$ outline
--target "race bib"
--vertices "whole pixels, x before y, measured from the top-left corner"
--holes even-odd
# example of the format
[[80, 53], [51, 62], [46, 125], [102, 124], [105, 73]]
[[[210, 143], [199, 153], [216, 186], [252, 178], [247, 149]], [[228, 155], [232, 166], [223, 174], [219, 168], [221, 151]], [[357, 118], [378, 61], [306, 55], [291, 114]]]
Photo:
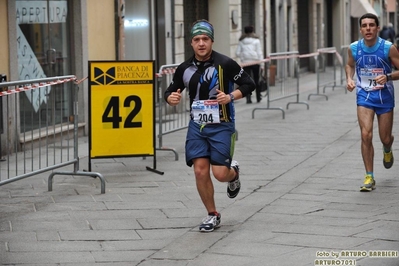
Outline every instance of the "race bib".
[[219, 105], [217, 101], [218, 100], [202, 100], [198, 101], [194, 101], [191, 107], [192, 107], [192, 113], [194, 121], [195, 122], [199, 124], [203, 124], [220, 123], [219, 109]]
[[379, 75], [384, 75], [384, 71], [383, 68], [374, 68], [370, 69], [366, 68], [361, 68], [360, 71], [359, 75], [361, 80], [361, 86], [364, 90], [369, 91], [383, 89], [385, 85], [379, 84], [375, 81], [375, 77]]

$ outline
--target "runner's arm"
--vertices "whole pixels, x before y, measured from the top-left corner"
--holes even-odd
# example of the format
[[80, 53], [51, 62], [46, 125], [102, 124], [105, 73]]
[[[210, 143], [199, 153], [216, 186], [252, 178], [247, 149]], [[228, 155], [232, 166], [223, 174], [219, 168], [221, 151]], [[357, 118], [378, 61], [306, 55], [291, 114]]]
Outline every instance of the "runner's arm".
[[347, 89], [352, 92], [356, 85], [354, 79], [353, 81], [353, 77], [355, 73], [355, 63], [354, 59], [352, 55], [352, 52], [350, 48], [348, 48], [348, 60], [346, 65], [345, 68], [347, 83]]
[[391, 76], [392, 78], [392, 80], [398, 80], [399, 78], [399, 71], [397, 71], [399, 68], [399, 53], [395, 45], [391, 45], [389, 52], [389, 57], [392, 63], [395, 67], [397, 70], [392, 72]]

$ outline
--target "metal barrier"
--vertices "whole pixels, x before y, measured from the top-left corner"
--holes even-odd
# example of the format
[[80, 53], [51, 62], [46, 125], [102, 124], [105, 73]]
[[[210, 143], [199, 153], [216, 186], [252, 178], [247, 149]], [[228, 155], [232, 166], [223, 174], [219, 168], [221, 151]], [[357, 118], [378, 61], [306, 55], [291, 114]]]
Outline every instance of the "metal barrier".
[[283, 119], [285, 118], [285, 112], [283, 108], [279, 107], [270, 107], [271, 102], [290, 97], [296, 97], [296, 101], [287, 103], [286, 108], [287, 110], [290, 104], [305, 104], [309, 110], [308, 103], [299, 101], [299, 66], [298, 59], [299, 55], [297, 51], [289, 52], [273, 53], [267, 58], [268, 63], [267, 66], [269, 73], [268, 84], [268, 88], [266, 96], [267, 100], [266, 102], [267, 106], [265, 107], [257, 107], [252, 110], [252, 118], [254, 118], [254, 114], [256, 110], [281, 110]]
[[[42, 173], [70, 165], [74, 166], [73, 171], [53, 171], [48, 178], [48, 190], [52, 192], [52, 184], [54, 175], [64, 175], [98, 177], [101, 182], [101, 193], [105, 193], [105, 181], [101, 174], [94, 172], [79, 171], [78, 140], [78, 97], [77, 92], [79, 83], [73, 75], [56, 77], [0, 83], [0, 99], [3, 104], [7, 121], [4, 134], [6, 139], [4, 160], [0, 164], [0, 186]], [[68, 112], [72, 106], [73, 114]], [[71, 86], [70, 82], [75, 82], [75, 86]], [[70, 97], [65, 97], [66, 93], [70, 93]], [[27, 108], [32, 108], [31, 112], [27, 112]], [[8, 119], [14, 115], [14, 121]]]
[[176, 69], [180, 64], [172, 64], [170, 65], [164, 65], [160, 67], [159, 71], [156, 75], [158, 79], [158, 101], [157, 105], [158, 111], [158, 130], [157, 134], [158, 138], [158, 146], [157, 150], [164, 151], [172, 151], [175, 155], [175, 160], [178, 160], [178, 154], [175, 149], [163, 146], [163, 135], [171, 133], [188, 127], [188, 125], [190, 118], [189, 113], [188, 113], [190, 109], [189, 102], [188, 90], [184, 90], [181, 101], [184, 102], [176, 106], [171, 106], [163, 100], [164, 93], [168, 86], [171, 82]]
[[[343, 66], [344, 68], [343, 61], [341, 55], [337, 52], [335, 47], [331, 47], [327, 48], [322, 48], [317, 50], [317, 56], [315, 56], [315, 67], [317, 75], [317, 92], [312, 94], [308, 94], [308, 101], [311, 96], [324, 96], [328, 101], [328, 96], [324, 94], [327, 87], [332, 87], [333, 91], [337, 87], [341, 87], [345, 88], [345, 93], [347, 93], [346, 87], [342, 85], [342, 81], [340, 81], [340, 84], [337, 84], [337, 81], [342, 80], [342, 72]], [[337, 80], [337, 67], [341, 68], [340, 69], [341, 77]], [[332, 67], [327, 67], [329, 58], [332, 56]], [[323, 94], [319, 92], [322, 85], [323, 87]]]

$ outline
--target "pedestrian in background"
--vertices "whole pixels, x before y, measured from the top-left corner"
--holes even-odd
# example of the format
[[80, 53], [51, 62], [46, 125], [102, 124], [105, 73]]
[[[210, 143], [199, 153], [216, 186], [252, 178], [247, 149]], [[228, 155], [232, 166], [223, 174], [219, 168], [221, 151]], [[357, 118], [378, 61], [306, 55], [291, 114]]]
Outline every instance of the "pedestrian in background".
[[[383, 157], [383, 166], [388, 169], [392, 167], [394, 160], [392, 149], [394, 138], [392, 134], [393, 120], [394, 115], [393, 111], [395, 104], [393, 80], [399, 79], [398, 71], [392, 72], [392, 63], [397, 69], [399, 66], [399, 53], [392, 43], [378, 37], [379, 25], [379, 21], [377, 16], [370, 13], [366, 13], [359, 19], [360, 31], [363, 38], [351, 44], [348, 50], [348, 61], [345, 68], [347, 81], [347, 89], [352, 92], [356, 87], [357, 97], [357, 115], [361, 133], [361, 152], [366, 172], [364, 182], [360, 187], [360, 191], [372, 191], [376, 185], [373, 167], [374, 158], [373, 135], [373, 124], [375, 115], [377, 116], [379, 136], [382, 143]], [[355, 72], [357, 76], [356, 84], [353, 78]]]
[[396, 33], [394, 29], [393, 25], [390, 21], [388, 24], [388, 28], [390, 32], [392, 41], [391, 41], [394, 45], [395, 43], [395, 39]]
[[388, 25], [387, 26], [383, 26], [382, 30], [380, 32], [379, 36], [383, 39], [387, 40], [393, 43], [394, 45], [395, 41], [395, 31], [392, 23], [388, 23]]
[[[211, 232], [221, 224], [221, 214], [217, 211], [214, 198], [214, 187], [210, 173], [211, 169], [214, 177], [221, 182], [228, 182], [227, 191], [228, 197], [235, 198], [239, 192], [241, 185], [239, 177], [239, 165], [237, 161], [232, 160], [236, 135], [235, 126], [235, 120], [234, 101], [243, 97], [255, 90], [255, 84], [251, 77], [246, 73], [236, 61], [213, 50], [214, 34], [214, 27], [207, 20], [201, 20], [194, 23], [190, 32], [191, 38], [191, 45], [195, 55], [179, 65], [176, 70], [171, 83], [164, 93], [164, 98], [169, 105], [174, 106], [180, 103], [183, 89], [188, 88], [190, 103], [190, 120], [187, 132], [185, 148], [186, 158], [186, 163], [189, 167], [194, 166], [197, 190], [208, 214], [199, 226], [199, 230], [203, 232]], [[238, 88], [234, 89], [236, 84]]]
[[[239, 42], [236, 51], [236, 56], [240, 58], [241, 63], [245, 64], [247, 63], [259, 61], [264, 59], [260, 41], [259, 37], [254, 32], [254, 26], [246, 26], [244, 29], [244, 34], [239, 38]], [[263, 64], [259, 65], [260, 64], [250, 64], [252, 65], [245, 66], [244, 70], [252, 76], [256, 84], [256, 96], [257, 102], [261, 102], [261, 89], [259, 85], [259, 81], [260, 69], [264, 70]], [[247, 103], [252, 103], [251, 94], [247, 95]]]

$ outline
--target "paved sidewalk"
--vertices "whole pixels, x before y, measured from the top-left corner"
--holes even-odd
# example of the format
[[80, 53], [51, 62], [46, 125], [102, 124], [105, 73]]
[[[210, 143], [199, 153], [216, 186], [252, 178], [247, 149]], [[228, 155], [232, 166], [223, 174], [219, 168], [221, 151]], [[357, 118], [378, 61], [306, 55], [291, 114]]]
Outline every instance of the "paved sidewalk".
[[[266, 106], [266, 102], [246, 104], [244, 99], [236, 103], [238, 139], [234, 158], [240, 162], [242, 189], [236, 199], [229, 199], [226, 194], [226, 184], [214, 182], [217, 206], [222, 215], [222, 227], [211, 233], [198, 233], [198, 224], [207, 215], [197, 193], [192, 169], [185, 165], [184, 156], [185, 129], [163, 137], [164, 146], [175, 148], [179, 155], [178, 162], [171, 151], [157, 151], [156, 169], [165, 173], [160, 175], [145, 169], [153, 166], [153, 158], [121, 158], [92, 160], [92, 171], [100, 172], [107, 181], [105, 194], [100, 194], [100, 180], [89, 177], [54, 176], [53, 191], [47, 192], [47, 173], [0, 187], [0, 265], [107, 265], [174, 266], [242, 266], [294, 266], [329, 265], [399, 266], [399, 190], [398, 161], [389, 171], [382, 166], [382, 152], [377, 130], [374, 135], [375, 151], [375, 172], [377, 189], [370, 193], [358, 192], [363, 180], [364, 170], [360, 152], [360, 134], [356, 118], [355, 93], [346, 93], [340, 88], [326, 90], [327, 100], [323, 97], [312, 97], [308, 100], [308, 93], [315, 93], [314, 74], [302, 78], [307, 84], [301, 83], [301, 101], [307, 101], [310, 106], [292, 104], [286, 109], [286, 103], [295, 99], [286, 99], [272, 103], [273, 107], [285, 108], [285, 120], [279, 110], [257, 110], [252, 120], [252, 108]], [[88, 140], [84, 137], [79, 139], [80, 169], [87, 169]], [[398, 144], [393, 144], [394, 155], [399, 158]], [[399, 124], [395, 122], [393, 135], [398, 136]]]

